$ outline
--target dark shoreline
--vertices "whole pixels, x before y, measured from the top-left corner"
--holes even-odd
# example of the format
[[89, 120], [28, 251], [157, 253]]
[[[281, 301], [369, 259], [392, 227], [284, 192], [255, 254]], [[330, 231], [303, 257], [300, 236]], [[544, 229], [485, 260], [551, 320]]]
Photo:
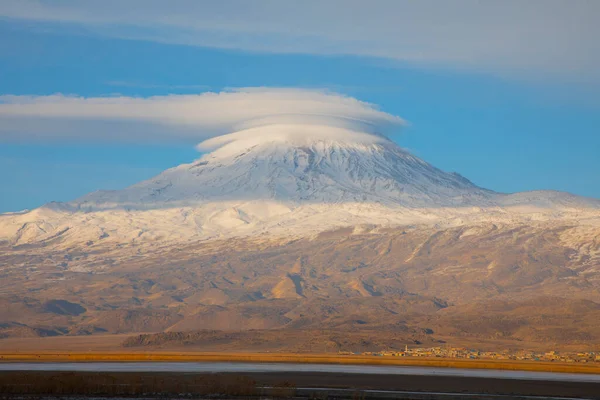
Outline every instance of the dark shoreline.
[[[539, 396], [543, 398], [600, 398], [600, 382], [575, 382], [439, 376], [401, 375], [372, 375], [345, 373], [296, 372], [240, 373], [215, 373], [131, 372], [64, 372], [42, 371], [0, 371], [0, 392], [8, 399], [12, 394], [16, 397], [36, 395], [98, 397], [178, 397], [182, 392], [196, 397], [218, 394], [234, 397], [255, 397], [266, 395], [279, 398], [326, 396], [330, 398], [370, 398], [411, 398], [448, 399], [467, 394], [473, 399], [484, 399], [487, 395], [502, 396], [498, 398], [518, 398], [522, 396]], [[365, 393], [364, 390], [415, 392], [414, 395], [370, 392]], [[441, 393], [452, 393], [458, 396], [448, 396]], [[343, 392], [334, 389], [351, 389]], [[312, 391], [306, 388], [319, 388]]]
[[298, 387], [321, 387], [362, 389], [417, 392], [461, 393], [503, 395], [518, 395], [539, 396], [600, 398], [600, 383], [587, 382], [538, 381], [495, 378], [452, 377], [448, 376], [392, 375], [331, 374], [305, 373], [288, 374], [284, 373], [273, 373], [268, 376], [261, 374], [247, 374], [257, 381], [275, 382], [287, 379], [293, 380]]

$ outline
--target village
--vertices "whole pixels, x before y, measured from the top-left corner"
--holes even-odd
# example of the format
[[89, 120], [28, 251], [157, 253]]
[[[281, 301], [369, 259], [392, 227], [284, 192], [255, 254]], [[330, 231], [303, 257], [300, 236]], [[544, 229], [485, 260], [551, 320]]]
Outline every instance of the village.
[[391, 357], [414, 357], [437, 358], [466, 359], [510, 360], [579, 363], [600, 362], [600, 352], [560, 352], [556, 351], [538, 352], [522, 350], [518, 351], [482, 351], [474, 349], [447, 347], [417, 348], [409, 348], [407, 345], [404, 350], [400, 351], [394, 350], [388, 350], [376, 352], [370, 352], [356, 353], [340, 351], [340, 355], [393, 356]]

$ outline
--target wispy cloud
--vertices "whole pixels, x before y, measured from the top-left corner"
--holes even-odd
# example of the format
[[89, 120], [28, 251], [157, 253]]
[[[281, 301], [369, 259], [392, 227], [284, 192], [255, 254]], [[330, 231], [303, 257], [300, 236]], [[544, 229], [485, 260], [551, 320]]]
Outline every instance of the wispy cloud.
[[88, 31], [110, 36], [198, 46], [238, 49], [261, 52], [326, 54], [346, 54], [384, 58], [420, 64], [526, 76], [590, 80], [600, 81], [600, 25], [597, 21], [600, 10], [600, 2], [596, 0], [510, 0], [496, 1], [462, 0], [449, 1], [427, 0], [416, 1], [408, 0], [308, 0], [295, 2], [264, 0], [249, 1], [227, 0], [208, 2], [189, 0], [128, 0], [48, 1], [24, 0], [5, 0], [0, 3], [0, 16], [20, 20], [46, 21], [61, 26], [84, 26]]
[[204, 93], [196, 95], [175, 95], [146, 97], [104, 97], [90, 98], [60, 95], [42, 96], [0, 96], [0, 141], [61, 140], [139, 141], [170, 142], [177, 141], [196, 142], [234, 131], [260, 126], [279, 124], [325, 125], [331, 127], [342, 127], [362, 131], [384, 131], [403, 122], [400, 118], [381, 111], [374, 106], [349, 97], [318, 90], [258, 88], [246, 88], [218, 93]]

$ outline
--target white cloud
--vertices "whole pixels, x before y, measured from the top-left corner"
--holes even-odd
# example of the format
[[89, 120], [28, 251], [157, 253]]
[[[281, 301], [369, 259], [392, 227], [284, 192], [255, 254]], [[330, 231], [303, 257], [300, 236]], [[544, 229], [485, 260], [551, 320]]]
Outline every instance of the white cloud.
[[242, 0], [199, 1], [191, 0], [105, 0], [67, 1], [5, 0], [0, 3], [0, 16], [20, 20], [47, 21], [61, 26], [82, 25], [90, 32], [103, 35], [189, 45], [239, 49], [262, 52], [328, 54], [345, 54], [378, 57], [420, 64], [526, 76], [559, 78], [600, 81], [600, 26], [597, 22], [600, 11], [600, 0], [507, 0], [497, 1], [463, 0], [446, 1], [432, 0], [307, 0], [294, 2], [267, 0], [246, 1]]
[[[198, 142], [212, 137], [241, 130], [277, 124], [324, 126], [331, 128], [346, 128], [362, 132], [382, 132], [403, 122], [400, 118], [378, 110], [373, 105], [333, 93], [314, 90], [286, 89], [246, 88], [234, 91], [193, 95], [172, 95], [143, 98], [119, 97], [87, 98], [61, 95], [43, 96], [0, 96], [0, 141], [58, 140], [62, 139], [104, 141]], [[338, 134], [336, 129], [322, 129], [322, 134]]]

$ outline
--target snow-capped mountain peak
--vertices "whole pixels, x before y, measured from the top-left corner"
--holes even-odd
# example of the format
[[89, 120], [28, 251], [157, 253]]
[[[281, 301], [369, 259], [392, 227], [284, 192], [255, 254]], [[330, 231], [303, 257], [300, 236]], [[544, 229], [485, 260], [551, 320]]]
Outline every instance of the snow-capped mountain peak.
[[249, 200], [272, 200], [296, 204], [309, 203], [374, 202], [409, 207], [455, 206], [486, 202], [492, 192], [479, 188], [458, 174], [446, 173], [407, 152], [382, 135], [354, 131], [346, 128], [314, 125], [293, 125], [278, 124], [253, 128], [203, 142], [199, 147], [212, 150], [193, 163], [181, 165], [166, 171], [156, 177], [120, 191], [94, 193], [75, 202], [82, 207], [99, 208], [121, 204], [133, 208], [140, 206], [146, 208], [168, 204], [191, 204], [216, 201]]
[[53, 203], [27, 213], [0, 216], [0, 239], [18, 243], [45, 241], [70, 245], [74, 242], [94, 243], [157, 242], [255, 235], [309, 236], [330, 229], [352, 226], [386, 227], [416, 224], [452, 226], [485, 222], [504, 223], [565, 220], [600, 225], [600, 202], [559, 192], [538, 191], [507, 195], [480, 188], [458, 174], [445, 172], [414, 156], [380, 134], [352, 129], [358, 125], [353, 122], [352, 126], [280, 123], [250, 128], [204, 142], [199, 147], [210, 150], [196, 161], [169, 169], [153, 178], [121, 190], [95, 192], [69, 203]]

